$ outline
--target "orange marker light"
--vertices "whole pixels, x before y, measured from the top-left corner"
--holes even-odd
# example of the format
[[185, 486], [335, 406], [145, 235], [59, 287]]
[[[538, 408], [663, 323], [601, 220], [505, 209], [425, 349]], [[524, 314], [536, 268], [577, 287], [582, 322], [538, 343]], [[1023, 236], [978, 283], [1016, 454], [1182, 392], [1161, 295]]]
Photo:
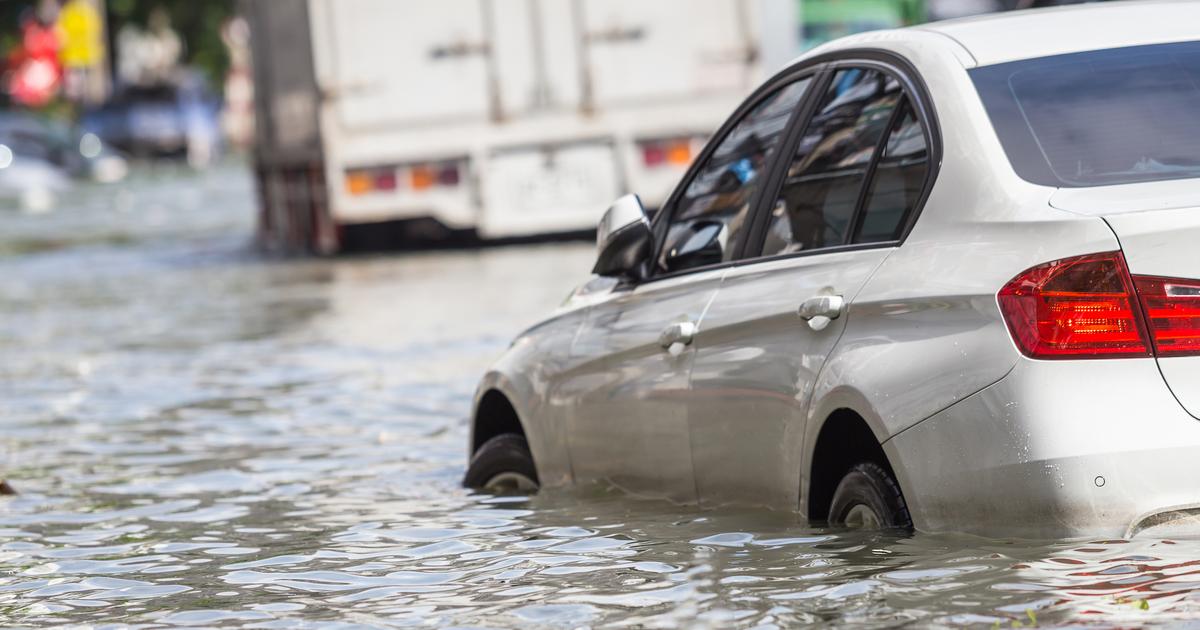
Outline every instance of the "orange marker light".
[[413, 167], [410, 172], [410, 179], [413, 190], [424, 190], [433, 186], [436, 181], [436, 174], [433, 169], [425, 165]]
[[356, 171], [354, 172], [347, 172], [345, 178], [347, 192], [352, 195], [361, 195], [370, 192], [373, 187], [373, 179], [370, 173], [365, 171]]
[[668, 146], [666, 158], [668, 162], [675, 165], [687, 165], [691, 160], [691, 154], [690, 143], [686, 141], [675, 141]]

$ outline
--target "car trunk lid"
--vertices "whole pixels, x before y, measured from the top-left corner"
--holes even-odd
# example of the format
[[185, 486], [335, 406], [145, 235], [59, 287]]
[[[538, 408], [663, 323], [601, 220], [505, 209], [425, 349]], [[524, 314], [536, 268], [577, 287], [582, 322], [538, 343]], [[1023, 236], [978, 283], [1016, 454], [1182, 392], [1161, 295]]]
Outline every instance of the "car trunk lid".
[[[1049, 201], [1053, 207], [1072, 212], [1103, 217], [1118, 238], [1131, 274], [1137, 277], [1154, 277], [1195, 280], [1200, 286], [1200, 179], [1183, 179], [1170, 181], [1087, 188], [1059, 189]], [[1200, 418], [1200, 356], [1177, 356], [1160, 350], [1157, 361], [1163, 376], [1174, 395], [1190, 414]], [[1192, 300], [1200, 303], [1200, 298], [1188, 298], [1195, 291], [1184, 286], [1171, 292], [1189, 307]], [[1151, 307], [1151, 320], [1163, 310]], [[1175, 319], [1185, 326], [1192, 326], [1192, 321]]]

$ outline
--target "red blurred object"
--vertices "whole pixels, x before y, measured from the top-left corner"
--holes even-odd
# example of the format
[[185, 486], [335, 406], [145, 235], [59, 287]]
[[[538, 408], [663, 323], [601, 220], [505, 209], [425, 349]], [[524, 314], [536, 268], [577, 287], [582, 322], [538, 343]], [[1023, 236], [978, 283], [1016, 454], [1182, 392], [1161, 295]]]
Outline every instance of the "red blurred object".
[[1152, 356], [1142, 316], [1135, 297], [1136, 292], [1123, 255], [1119, 252], [1107, 252], [1054, 261], [1028, 269], [1009, 282], [998, 294], [999, 305], [1017, 346], [1026, 356], [1042, 359], [1072, 359]]
[[451, 163], [443, 166], [440, 170], [438, 176], [438, 183], [443, 186], [457, 186], [460, 181], [459, 165]]
[[13, 100], [20, 104], [33, 107], [43, 106], [52, 101], [57, 94], [61, 83], [63, 70], [59, 58], [59, 51], [62, 43], [58, 32], [53, 24], [46, 25], [32, 18], [25, 21], [22, 26], [22, 43], [20, 49], [9, 59], [12, 72], [7, 88]]
[[644, 165], [650, 167], [661, 165], [666, 161], [666, 149], [659, 143], [645, 143], [642, 148], [642, 156]]
[[379, 170], [375, 174], [373, 184], [373, 190], [380, 191], [388, 191], [395, 190], [398, 186], [398, 179], [394, 169]]
[[1200, 354], [1200, 281], [1149, 276], [1134, 276], [1134, 282], [1141, 301], [1156, 354], [1160, 356], [1179, 356]]

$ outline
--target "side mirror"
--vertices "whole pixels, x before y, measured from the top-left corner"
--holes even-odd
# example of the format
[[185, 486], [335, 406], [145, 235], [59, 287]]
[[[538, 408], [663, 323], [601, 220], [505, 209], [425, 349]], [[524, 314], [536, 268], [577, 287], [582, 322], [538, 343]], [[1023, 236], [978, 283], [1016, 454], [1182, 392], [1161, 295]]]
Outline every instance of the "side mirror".
[[592, 272], [602, 276], [613, 276], [639, 279], [645, 276], [646, 264], [651, 254], [653, 237], [647, 214], [639, 198], [632, 193], [621, 197], [605, 212], [597, 228], [597, 261]]

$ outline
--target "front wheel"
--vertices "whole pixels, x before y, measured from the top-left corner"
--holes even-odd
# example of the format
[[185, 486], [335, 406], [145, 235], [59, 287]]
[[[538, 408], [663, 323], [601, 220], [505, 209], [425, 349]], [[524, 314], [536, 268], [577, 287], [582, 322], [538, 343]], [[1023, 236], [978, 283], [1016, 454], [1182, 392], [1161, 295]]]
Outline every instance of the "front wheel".
[[834, 493], [829, 514], [829, 521], [831, 525], [863, 529], [912, 529], [912, 520], [897, 482], [885, 468], [873, 462], [865, 462], [853, 466], [842, 479]]
[[539, 489], [539, 481], [532, 455], [525, 437], [514, 433], [506, 433], [490, 438], [480, 447], [472, 457], [463, 481], [464, 487], [495, 493], [533, 493]]

